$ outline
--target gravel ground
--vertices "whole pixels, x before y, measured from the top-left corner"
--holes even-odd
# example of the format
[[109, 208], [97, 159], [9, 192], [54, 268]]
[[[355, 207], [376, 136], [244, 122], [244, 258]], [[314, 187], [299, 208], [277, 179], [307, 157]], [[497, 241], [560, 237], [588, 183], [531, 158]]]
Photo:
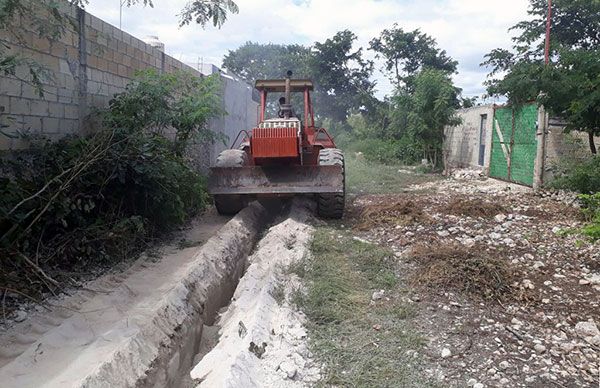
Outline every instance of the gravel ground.
[[[403, 194], [363, 195], [354, 198], [348, 219], [356, 237], [392, 248], [398, 261], [399, 275], [407, 285], [404, 298], [415, 306], [419, 312], [413, 322], [429, 340], [421, 355], [430, 364], [426, 371], [444, 386], [503, 387], [597, 387], [600, 383], [599, 369], [600, 353], [600, 263], [598, 245], [572, 231], [583, 225], [574, 196], [565, 192], [535, 194], [529, 188], [480, 177], [472, 171], [458, 171], [449, 179], [412, 186]], [[480, 295], [455, 285], [467, 275], [459, 273], [444, 286], [414, 281], [423, 278], [423, 271], [431, 272], [431, 268], [413, 257], [412, 251], [440, 252], [445, 246], [465, 251], [465, 256], [493, 260], [506, 275], [495, 278], [503, 294]]]

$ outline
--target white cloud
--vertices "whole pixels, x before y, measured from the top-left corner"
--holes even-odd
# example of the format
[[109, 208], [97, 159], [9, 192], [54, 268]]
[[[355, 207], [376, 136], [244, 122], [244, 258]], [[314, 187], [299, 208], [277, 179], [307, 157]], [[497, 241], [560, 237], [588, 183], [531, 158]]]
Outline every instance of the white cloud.
[[[237, 0], [240, 10], [239, 14], [231, 15], [221, 30], [210, 27], [203, 29], [195, 25], [178, 28], [178, 14], [188, 0], [155, 0], [155, 8], [132, 7], [123, 11], [123, 29], [136, 36], [157, 35], [166, 45], [168, 53], [178, 59], [193, 63], [202, 61], [220, 65], [224, 55], [247, 41], [308, 44], [325, 39], [346, 28], [354, 32], [359, 38], [359, 44], [366, 47], [371, 39], [395, 23], [407, 30], [418, 28], [435, 38], [440, 46], [459, 62], [459, 74], [455, 76], [455, 82], [469, 96], [482, 94], [486, 70], [477, 67], [485, 54], [496, 47], [508, 47], [511, 43], [508, 28], [527, 17], [528, 0], [506, 0], [499, 2], [480, 0], [244, 0]], [[115, 25], [119, 23], [119, 0], [91, 0], [87, 11]], [[389, 92], [392, 88], [379, 71], [375, 76], [380, 96]]]

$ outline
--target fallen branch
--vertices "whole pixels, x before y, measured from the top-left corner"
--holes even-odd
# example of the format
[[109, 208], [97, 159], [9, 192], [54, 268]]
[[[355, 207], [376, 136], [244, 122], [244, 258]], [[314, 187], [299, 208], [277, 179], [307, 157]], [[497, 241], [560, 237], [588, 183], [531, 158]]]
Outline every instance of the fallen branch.
[[33, 268], [40, 274], [41, 274], [43, 278], [51, 283], [55, 286], [60, 288], [59, 283], [44, 272], [42, 268], [37, 265], [26, 256], [22, 253], [19, 252], [19, 256], [29, 265]]
[[65, 170], [59, 175], [53, 178], [44, 185], [39, 191], [32, 195], [26, 198], [21, 201], [11, 209], [8, 213], [9, 216], [13, 213], [21, 206], [25, 203], [35, 198], [40, 195], [53, 183], [61, 178], [66, 174], [71, 171], [74, 167], [72, 167]]

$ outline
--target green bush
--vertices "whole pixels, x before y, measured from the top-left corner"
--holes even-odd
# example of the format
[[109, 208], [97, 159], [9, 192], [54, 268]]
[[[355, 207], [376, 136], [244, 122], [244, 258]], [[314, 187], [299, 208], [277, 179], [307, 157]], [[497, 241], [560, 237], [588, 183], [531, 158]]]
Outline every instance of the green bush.
[[365, 158], [369, 161], [381, 163], [395, 163], [399, 161], [397, 150], [395, 143], [377, 139], [367, 139], [356, 142], [353, 147], [364, 154]]
[[209, 201], [203, 178], [186, 164], [183, 151], [192, 139], [215, 140], [215, 136], [206, 129], [208, 119], [219, 114], [218, 84], [211, 78], [199, 79], [184, 75], [160, 75], [146, 71], [120, 95], [116, 96], [103, 116], [105, 128], [87, 137], [73, 137], [54, 142], [34, 138], [30, 149], [11, 154], [0, 160], [0, 197], [4, 199], [0, 203], [0, 283], [11, 289], [31, 294], [49, 289], [54, 292], [76, 272], [85, 273], [91, 263], [111, 263], [133, 255], [148, 241], [174, 229], [202, 209]]
[[587, 221], [596, 221], [600, 222], [600, 193], [596, 193], [592, 194], [582, 194], [578, 196], [578, 197], [582, 204], [582, 211]]
[[399, 140], [384, 140], [371, 138], [358, 141], [352, 144], [352, 148], [357, 151], [363, 152], [367, 160], [385, 164], [395, 164], [399, 163], [410, 164], [414, 164], [419, 162], [421, 153], [412, 143], [404, 138]]
[[552, 183], [552, 187], [571, 190], [586, 194], [590, 194], [600, 192], [600, 156], [596, 156], [588, 160], [580, 163], [570, 163], [565, 165], [557, 178]]
[[593, 194], [582, 194], [578, 197], [582, 204], [582, 212], [586, 220], [590, 223], [582, 228], [581, 232], [594, 240], [600, 239], [600, 193]]
[[558, 175], [551, 184], [551, 187], [570, 190], [582, 193], [578, 197], [582, 205], [582, 213], [588, 224], [578, 231], [594, 240], [600, 240], [600, 156], [595, 156], [583, 161], [576, 158], [572, 160], [561, 160], [561, 164], [558, 166], [559, 170]]
[[600, 240], [600, 222], [595, 222], [588, 225], [587, 225], [581, 229], [581, 233], [589, 237], [593, 240], [596, 241], [596, 240]]

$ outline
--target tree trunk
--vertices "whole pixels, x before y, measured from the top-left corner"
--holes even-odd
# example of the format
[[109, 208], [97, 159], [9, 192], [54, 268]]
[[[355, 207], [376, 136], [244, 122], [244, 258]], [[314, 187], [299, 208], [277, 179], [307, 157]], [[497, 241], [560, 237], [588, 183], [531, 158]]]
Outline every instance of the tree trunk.
[[597, 149], [595, 143], [594, 137], [594, 133], [590, 131], [589, 133], [588, 131], [589, 140], [589, 144], [592, 154], [596, 155], [597, 153]]

